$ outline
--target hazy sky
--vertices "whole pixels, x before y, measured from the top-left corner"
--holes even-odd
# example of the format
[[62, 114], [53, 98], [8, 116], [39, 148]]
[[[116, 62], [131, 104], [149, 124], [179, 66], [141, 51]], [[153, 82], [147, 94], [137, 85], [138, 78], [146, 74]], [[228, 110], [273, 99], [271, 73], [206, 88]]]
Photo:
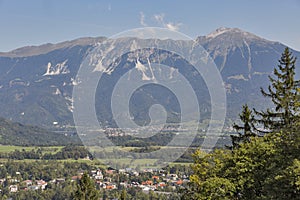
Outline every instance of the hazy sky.
[[236, 27], [253, 33], [270, 40], [279, 41], [297, 50], [300, 50], [300, 0], [222, 0], [187, 0], [183, 1], [175, 0], [143, 0], [121, 0], [117, 1], [87, 0], [0, 0], [0, 51], [8, 51], [26, 45], [35, 45], [52, 42], [53, 43], [88, 36], [110, 36], [129, 29], [150, 26], [165, 27], [179, 31], [188, 35], [194, 38], [199, 35], [205, 35], [219, 27]]

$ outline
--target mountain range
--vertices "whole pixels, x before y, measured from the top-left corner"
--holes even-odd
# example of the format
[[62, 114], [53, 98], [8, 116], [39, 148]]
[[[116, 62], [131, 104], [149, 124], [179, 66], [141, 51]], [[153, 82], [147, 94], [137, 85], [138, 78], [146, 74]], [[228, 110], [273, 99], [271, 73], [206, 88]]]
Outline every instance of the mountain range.
[[[39, 46], [32, 46], [24, 47], [8, 52], [0, 52], [0, 116], [22, 123], [42, 126], [48, 128], [68, 128], [74, 125], [72, 113], [74, 109], [72, 94], [73, 87], [79, 83], [76, 79], [76, 75], [82, 62], [95, 47], [105, 41], [106, 37], [82, 38], [55, 44], [46, 44]], [[247, 103], [251, 106], [263, 108], [270, 103], [260, 95], [260, 88], [268, 85], [268, 75], [271, 75], [286, 45], [264, 39], [253, 34], [236, 28], [220, 28], [205, 36], [198, 36], [195, 41], [206, 50], [214, 61], [221, 74], [226, 89], [227, 101], [227, 119], [235, 119], [243, 103]], [[178, 60], [174, 62], [175, 55], [165, 52], [156, 51], [147, 55], [146, 50], [139, 53], [140, 57], [132, 59], [128, 53], [115, 61], [111, 61], [114, 73], [120, 76], [125, 66], [131, 68], [144, 66], [158, 52], [163, 54], [162, 59], [165, 65], [173, 65], [180, 71], [188, 68], [188, 63]], [[141, 97], [134, 101], [133, 115], [142, 121], [147, 119], [138, 115], [146, 115], [142, 103], [146, 101], [150, 104], [161, 102], [174, 112], [176, 111], [176, 102], [169, 98], [157, 98], [164, 95], [157, 90], [153, 93], [153, 88], [136, 94]], [[109, 80], [104, 78], [103, 83], [106, 87], [97, 94], [97, 115], [100, 121], [110, 123], [113, 119], [109, 108], [111, 91], [118, 76], [110, 76]], [[204, 83], [200, 80], [197, 84], [196, 93], [203, 103], [200, 107], [203, 116], [208, 118], [210, 114], [209, 94]], [[152, 93], [152, 99], [148, 100], [140, 96], [145, 92]], [[183, 43], [178, 40], [168, 40], [169, 44], [176, 46]], [[142, 43], [143, 39], [127, 38], [130, 43], [135, 42]], [[300, 52], [291, 49], [294, 56], [300, 58]], [[191, 74], [189, 80], [196, 79]], [[299, 67], [296, 68], [297, 75], [299, 75]], [[300, 64], [298, 59], [297, 66]]]

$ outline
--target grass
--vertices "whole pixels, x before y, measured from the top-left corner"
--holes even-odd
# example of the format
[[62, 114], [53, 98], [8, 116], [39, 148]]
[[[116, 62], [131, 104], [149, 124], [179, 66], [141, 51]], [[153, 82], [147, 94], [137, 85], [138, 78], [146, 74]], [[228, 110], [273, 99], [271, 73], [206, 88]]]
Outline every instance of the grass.
[[26, 151], [31, 151], [32, 149], [36, 149], [41, 148], [43, 153], [55, 153], [59, 151], [64, 147], [62, 146], [57, 146], [41, 147], [28, 147], [20, 146], [4, 145], [0, 145], [0, 153], [7, 153], [12, 152], [16, 150], [22, 151], [24, 149]]
[[[145, 168], [149, 168], [157, 166], [156, 163], [159, 159], [152, 159], [144, 158], [140, 159], [124, 158], [119, 158], [121, 159], [116, 159], [112, 162], [110, 163], [116, 164], [121, 166], [123, 165], [128, 166], [135, 167], [139, 166], [141, 169]], [[37, 150], [35, 149], [41, 148], [43, 153], [53, 153], [53, 154], [59, 151], [63, 148], [63, 146], [59, 146], [39, 147], [26, 147], [18, 146], [4, 145], [0, 145], [0, 153], [5, 153], [12, 152], [16, 150], [22, 151], [23, 149], [26, 151], [30, 151], [33, 149]], [[69, 163], [75, 162], [91, 164], [97, 166], [99, 166], [108, 167], [102, 163], [109, 163], [109, 160], [105, 159], [97, 159], [93, 160], [81, 159], [76, 160], [74, 159], [65, 159], [63, 160], [55, 160], [58, 162], [71, 162]], [[16, 162], [28, 162], [45, 161], [45, 162], [48, 160], [23, 159], [25, 160], [13, 160]], [[140, 149], [137, 147], [121, 147], [121, 149], [125, 151], [129, 151], [135, 149]], [[169, 165], [171, 166], [176, 165], [189, 165], [192, 163], [170, 163]], [[110, 147], [105, 149], [105, 151], [110, 152], [112, 152], [114, 148]], [[8, 159], [0, 159], [0, 163], [3, 163], [8, 161]], [[96, 148], [92, 148], [91, 151], [96, 150]], [[173, 147], [168, 147], [171, 148]]]
[[0, 153], [6, 153], [11, 152], [16, 150], [20, 150], [21, 151], [22, 149], [26, 149], [24, 150], [29, 151], [35, 148], [36, 147], [28, 147], [16, 146], [4, 145], [0, 145]]

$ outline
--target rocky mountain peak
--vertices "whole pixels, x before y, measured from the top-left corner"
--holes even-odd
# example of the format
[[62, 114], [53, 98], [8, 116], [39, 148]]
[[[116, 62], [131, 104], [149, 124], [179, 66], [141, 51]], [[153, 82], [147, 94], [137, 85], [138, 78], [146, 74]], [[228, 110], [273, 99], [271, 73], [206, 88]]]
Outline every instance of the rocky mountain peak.
[[[257, 55], [273, 52], [279, 56], [284, 46], [278, 42], [274, 42], [260, 37], [254, 34], [237, 28], [233, 28], [221, 27], [212, 32], [205, 36], [200, 36], [195, 40], [204, 47], [210, 54], [213, 59], [217, 59], [217, 62], [221, 62], [219, 63], [221, 72], [227, 64], [228, 66], [228, 56], [233, 57], [238, 57], [247, 61], [247, 65], [249, 70], [251, 69], [252, 58], [253, 54]], [[233, 63], [228, 67], [232, 68]]]
[[242, 30], [238, 28], [233, 28], [221, 27], [213, 31], [207, 35], [202, 37], [202, 38], [207, 40], [220, 39], [224, 39], [229, 37], [232, 38], [234, 37], [236, 39], [245, 39], [250, 40], [248, 39], [265, 40], [249, 32]]

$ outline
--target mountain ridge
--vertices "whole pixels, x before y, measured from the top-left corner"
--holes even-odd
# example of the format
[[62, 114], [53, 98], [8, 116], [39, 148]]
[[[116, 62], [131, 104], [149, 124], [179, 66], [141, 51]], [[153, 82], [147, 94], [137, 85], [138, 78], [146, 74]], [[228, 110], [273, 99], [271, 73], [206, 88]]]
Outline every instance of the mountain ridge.
[[[55, 126], [66, 127], [73, 125], [73, 119], [72, 90], [74, 85], [78, 84], [75, 77], [82, 62], [88, 54], [94, 47], [95, 42], [104, 41], [104, 37], [96, 38], [85, 38], [59, 43], [25, 48], [6, 53], [0, 53], [0, 116], [4, 116], [10, 119], [24, 123], [51, 127]], [[228, 109], [228, 116], [232, 118], [236, 117], [242, 104], [248, 103], [249, 106], [258, 104], [263, 106], [264, 101], [259, 92], [259, 88], [267, 86], [268, 82], [268, 75], [272, 74], [273, 68], [277, 66], [277, 62], [283, 50], [286, 46], [278, 42], [269, 41], [239, 29], [221, 28], [205, 36], [200, 36], [196, 40], [209, 54], [216, 64], [222, 76], [225, 86], [227, 94]], [[141, 66], [147, 64], [147, 52], [139, 52], [144, 54], [143, 58], [130, 58], [127, 56], [121, 56], [116, 66], [122, 68], [127, 65], [132, 67]], [[162, 52], [165, 56], [163, 61], [169, 66], [173, 66], [172, 55], [165, 52]], [[174, 45], [174, 47], [185, 44], [185, 41], [168, 40], [162, 41], [169, 45]], [[126, 42], [131, 45], [135, 42], [144, 42], [140, 39], [128, 38]], [[103, 116], [107, 114], [106, 106], [100, 106], [102, 110]], [[293, 50], [292, 51], [296, 57], [300, 57], [300, 52]], [[182, 68], [188, 67], [183, 61]], [[203, 106], [203, 110], [209, 110], [207, 106]], [[299, 66], [299, 59], [296, 65]], [[100, 98], [106, 98], [105, 95]], [[17, 57], [22, 55], [25, 57]]]
[[73, 40], [65, 41], [57, 43], [47, 43], [39, 45], [30, 46], [26, 46], [15, 49], [11, 51], [5, 52], [0, 52], [0, 57], [21, 57], [34, 56], [42, 54], [45, 54], [58, 49], [65, 48], [69, 48], [75, 46], [82, 46], [91, 45], [98, 42], [102, 42], [106, 38], [105, 37], [100, 37], [86, 37], [78, 38]]
[[[78, 46], [90, 45], [94, 44], [98, 42], [102, 42], [104, 40], [108, 38], [104, 36], [99, 36], [97, 37], [82, 37], [71, 40], [64, 41], [56, 43], [43, 43], [39, 45], [27, 46], [20, 47], [6, 52], [0, 52], [0, 57], [20, 57], [31, 56], [48, 53], [48, 52], [59, 49], [60, 48], [65, 48], [80, 45]], [[212, 39], [216, 37], [225, 33], [229, 33], [231, 34], [235, 32], [240, 34], [244, 34], [245, 36], [249, 36], [269, 42], [276, 43], [281, 43], [277, 41], [273, 41], [266, 39], [244, 30], [237, 28], [220, 27], [205, 35], [196, 37], [195, 40], [198, 41], [205, 38], [206, 39]]]

